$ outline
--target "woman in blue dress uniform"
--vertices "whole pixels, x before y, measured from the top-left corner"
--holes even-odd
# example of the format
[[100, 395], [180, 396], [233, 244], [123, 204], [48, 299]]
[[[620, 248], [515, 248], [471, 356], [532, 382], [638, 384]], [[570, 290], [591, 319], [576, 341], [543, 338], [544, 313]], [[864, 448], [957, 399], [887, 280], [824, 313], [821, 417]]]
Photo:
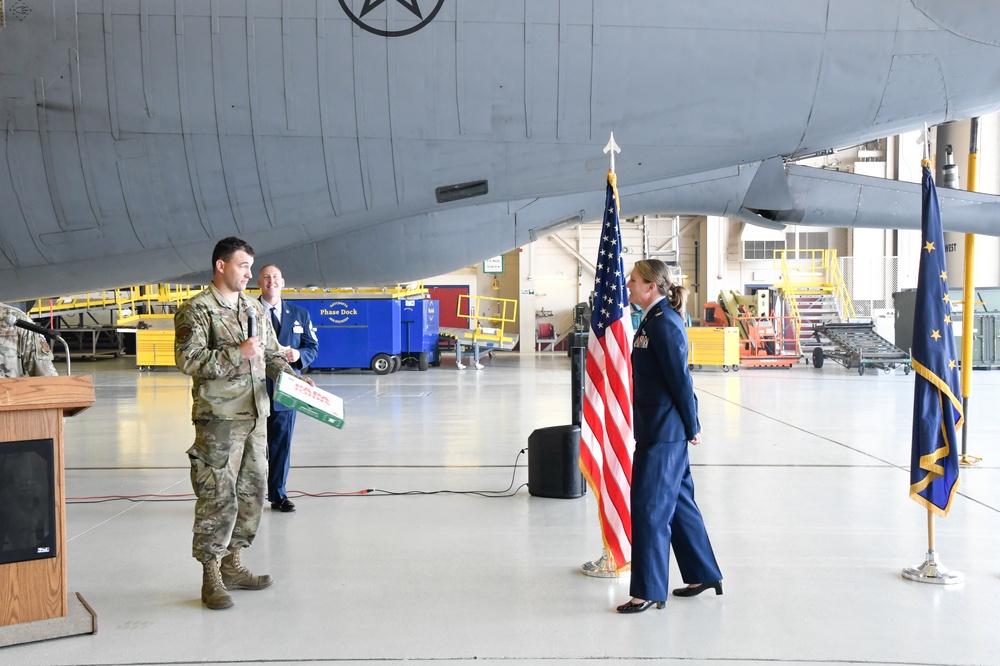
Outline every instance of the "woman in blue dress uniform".
[[721, 575], [695, 498], [687, 446], [701, 443], [701, 429], [697, 412], [697, 401], [688, 367], [688, 349], [684, 317], [687, 289], [671, 282], [667, 265], [660, 260], [642, 260], [636, 263], [627, 285], [631, 302], [643, 308], [644, 316], [635, 334], [632, 353], [634, 430], [635, 446], [631, 492], [632, 532], [631, 600], [616, 609], [623, 614], [641, 612], [653, 605], [663, 609], [667, 596], [670, 547], [674, 551], [682, 577], [689, 586], [673, 590], [673, 595], [689, 597], [711, 588], [722, 595]]

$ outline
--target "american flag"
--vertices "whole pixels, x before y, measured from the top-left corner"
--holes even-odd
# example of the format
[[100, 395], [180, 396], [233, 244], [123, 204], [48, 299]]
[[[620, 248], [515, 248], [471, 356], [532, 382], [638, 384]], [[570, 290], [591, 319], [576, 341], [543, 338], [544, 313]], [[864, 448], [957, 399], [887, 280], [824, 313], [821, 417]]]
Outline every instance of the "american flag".
[[580, 467], [598, 501], [601, 528], [606, 551], [610, 556], [616, 571], [628, 568], [631, 558], [631, 528], [630, 495], [634, 446], [632, 423], [632, 378], [631, 349], [633, 333], [626, 289], [626, 277], [621, 256], [621, 238], [615, 172], [609, 172], [601, 240], [598, 258], [593, 309], [587, 355], [580, 461]]
[[955, 432], [962, 426], [963, 418], [958, 360], [952, 327], [943, 235], [937, 196], [929, 167], [925, 163], [923, 171], [922, 240], [912, 344], [912, 365], [916, 373], [913, 414], [910, 497], [938, 516], [947, 516], [952, 498], [959, 485], [959, 466]]

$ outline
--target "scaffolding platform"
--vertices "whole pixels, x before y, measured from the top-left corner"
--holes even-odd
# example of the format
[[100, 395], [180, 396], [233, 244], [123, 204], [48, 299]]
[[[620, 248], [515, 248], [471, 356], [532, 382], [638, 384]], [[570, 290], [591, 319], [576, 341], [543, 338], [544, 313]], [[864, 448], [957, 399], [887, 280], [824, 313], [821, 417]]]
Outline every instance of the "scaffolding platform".
[[[905, 374], [909, 374], [911, 370], [911, 359], [910, 354], [894, 345], [874, 331], [874, 324], [869, 322], [857, 323], [829, 323], [817, 325], [814, 331], [814, 336], [821, 346], [815, 347], [812, 353], [812, 363], [815, 368], [822, 368], [825, 359], [829, 358], [847, 368], [857, 368], [861, 376], [868, 367], [880, 368], [886, 373], [897, 367], [902, 367]], [[824, 338], [835, 346], [832, 350], [824, 342]]]

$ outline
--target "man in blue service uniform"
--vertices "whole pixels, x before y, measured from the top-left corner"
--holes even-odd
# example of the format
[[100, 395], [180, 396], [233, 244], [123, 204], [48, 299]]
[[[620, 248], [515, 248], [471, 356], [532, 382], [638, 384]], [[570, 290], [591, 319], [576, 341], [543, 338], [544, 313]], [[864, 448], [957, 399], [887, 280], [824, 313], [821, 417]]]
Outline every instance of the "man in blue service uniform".
[[[272, 264], [264, 267], [259, 274], [258, 285], [262, 292], [261, 301], [267, 313], [267, 317], [275, 331], [287, 361], [297, 373], [309, 367], [318, 354], [318, 342], [307, 310], [282, 299], [281, 293], [285, 283], [280, 269]], [[268, 460], [268, 498], [272, 509], [282, 512], [291, 512], [295, 510], [295, 504], [287, 498], [286, 483], [290, 465], [290, 449], [296, 414], [294, 410], [274, 400], [275, 383], [269, 378], [267, 382], [267, 391], [271, 401], [271, 412], [267, 422]]]

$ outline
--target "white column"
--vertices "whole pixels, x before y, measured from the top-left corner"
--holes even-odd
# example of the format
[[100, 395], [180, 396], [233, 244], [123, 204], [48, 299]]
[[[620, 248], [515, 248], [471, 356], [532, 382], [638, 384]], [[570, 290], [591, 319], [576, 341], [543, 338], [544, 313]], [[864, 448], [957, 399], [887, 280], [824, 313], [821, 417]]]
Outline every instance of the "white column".
[[531, 275], [530, 268], [530, 255], [531, 249], [530, 245], [525, 247], [518, 253], [519, 273], [518, 286], [519, 296], [518, 309], [519, 315], [518, 319], [519, 327], [519, 349], [521, 353], [536, 351], [536, 341], [535, 314], [536, 308], [533, 282], [527, 278]]

